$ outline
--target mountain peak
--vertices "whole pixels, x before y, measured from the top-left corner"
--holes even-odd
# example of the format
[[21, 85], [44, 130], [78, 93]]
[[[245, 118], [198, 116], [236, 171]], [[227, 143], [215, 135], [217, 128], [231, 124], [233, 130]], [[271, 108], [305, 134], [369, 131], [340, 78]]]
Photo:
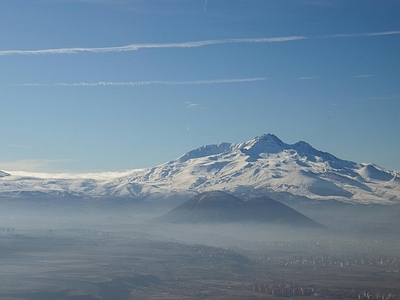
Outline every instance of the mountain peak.
[[260, 136], [258, 136], [248, 142], [262, 143], [270, 145], [287, 145], [275, 135], [270, 133], [268, 133]]
[[272, 134], [268, 133], [269, 134], [264, 134], [253, 139], [240, 145], [239, 149], [244, 153], [250, 156], [258, 157], [262, 153], [276, 153], [281, 151], [288, 146], [283, 142], [276, 136]]
[[220, 191], [209, 191], [197, 195], [155, 220], [170, 223], [186, 223], [190, 224], [203, 223], [252, 223], [265, 224], [286, 225], [298, 227], [304, 227], [323, 228], [324, 226], [312, 220], [291, 208], [279, 202], [265, 196], [260, 198], [244, 201], [234, 195]]
[[314, 149], [310, 144], [304, 141], [301, 140], [296, 143], [292, 145], [295, 147], [298, 148], [312, 148]]
[[271, 143], [283, 143], [276, 135], [269, 133], [265, 134], [264, 134], [255, 138], [256, 139], [260, 140], [264, 140]]

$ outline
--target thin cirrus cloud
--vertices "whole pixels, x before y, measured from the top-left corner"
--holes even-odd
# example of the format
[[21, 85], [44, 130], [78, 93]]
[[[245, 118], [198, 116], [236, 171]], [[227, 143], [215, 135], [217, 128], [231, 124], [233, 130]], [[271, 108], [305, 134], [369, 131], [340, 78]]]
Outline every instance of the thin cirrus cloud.
[[[129, 170], [130, 171], [114, 172], [78, 173], [62, 172], [49, 173], [48, 169], [42, 168], [48, 163], [45, 161], [37, 161], [33, 160], [29, 161], [22, 161], [15, 163], [9, 163], [10, 166], [14, 166], [11, 168], [18, 170], [22, 166], [24, 171], [15, 171], [11, 170], [6, 172], [8, 174], [12, 176], [6, 179], [9, 180], [13, 180], [18, 179], [22, 177], [27, 177], [38, 180], [43, 179], [55, 179], [64, 180], [75, 179], [104, 180], [108, 180], [112, 178], [116, 179], [130, 175], [134, 172], [141, 171], [141, 169]], [[15, 167], [15, 165], [19, 167], [17, 169]]]
[[336, 34], [330, 35], [320, 36], [317, 38], [339, 38], [358, 37], [366, 37], [381, 36], [392, 35], [396, 35], [400, 34], [400, 31], [388, 31], [384, 32], [378, 32], [362, 33], [344, 34]]
[[306, 39], [306, 37], [300, 36], [289, 36], [285, 37], [261, 38], [228, 39], [196, 41], [192, 42], [170, 43], [148, 44], [134, 44], [125, 46], [109, 47], [81, 48], [78, 47], [70, 48], [44, 49], [40, 50], [0, 50], [0, 56], [15, 55], [35, 55], [58, 54], [73, 54], [89, 52], [90, 53], [100, 53], [121, 52], [136, 51], [142, 49], [174, 48], [196, 48], [211, 45], [235, 43], [262, 43], [285, 42]]
[[24, 159], [26, 160], [8, 161], [0, 161], [1, 167], [2, 165], [2, 170], [7, 170], [4, 172], [9, 173], [15, 171], [23, 170], [28, 171], [38, 171], [47, 170], [50, 168], [55, 167], [60, 164], [72, 161], [74, 160], [66, 159]]
[[33, 86], [31, 87], [39, 86], [37, 87], [46, 86], [54, 86], [77, 87], [85, 87], [108, 86], [135, 86], [158, 85], [194, 85], [217, 84], [240, 83], [251, 82], [264, 81], [268, 78], [261, 77], [259, 78], [250, 78], [228, 79], [217, 79], [209, 80], [187, 81], [145, 81], [123, 82], [89, 82], [67, 83], [41, 84], [42, 83], [26, 83], [14, 85], [15, 86]]
[[375, 75], [367, 74], [362, 74], [358, 75], [355, 75], [352, 77], [357, 78], [369, 78], [374, 76]]
[[[142, 49], [176, 48], [195, 48], [212, 45], [238, 43], [270, 43], [285, 42], [309, 39], [313, 38], [302, 36], [285, 36], [283, 37], [261, 38], [249, 38], [229, 39], [209, 40], [188, 42], [172, 43], [137, 44], [128, 45], [126, 46], [104, 47], [85, 48], [81, 47], [47, 49], [35, 50], [0, 50], [0, 56], [21, 55], [35, 55], [58, 54], [98, 53], [124, 52], [135, 51]], [[337, 38], [360, 37], [366, 37], [390, 35], [396, 35], [400, 34], [400, 31], [387, 31], [385, 32], [355, 33], [356, 34], [337, 34], [314, 37], [317, 38]]]
[[186, 108], [191, 109], [198, 108], [199, 106], [199, 104], [190, 102], [188, 101], [184, 102], [183, 102], [186, 106]]
[[317, 79], [320, 77], [318, 76], [305, 76], [303, 77], [299, 77], [298, 80], [312, 80]]

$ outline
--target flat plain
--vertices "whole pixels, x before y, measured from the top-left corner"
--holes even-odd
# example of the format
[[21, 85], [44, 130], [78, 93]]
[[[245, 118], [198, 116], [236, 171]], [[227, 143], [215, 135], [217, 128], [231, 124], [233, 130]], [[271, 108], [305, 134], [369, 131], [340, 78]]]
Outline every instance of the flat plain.
[[[161, 228], [158, 234], [149, 234], [141, 226], [110, 231], [82, 228], [43, 230], [36, 229], [4, 233], [0, 238], [0, 299], [29, 300], [72, 299], [76, 300], [109, 299], [268, 299], [290, 297], [286, 295], [266, 295], [265, 288], [312, 289], [312, 294], [289, 296], [305, 299], [331, 290], [331, 298], [335, 291], [348, 291], [347, 297], [353, 297], [366, 291], [400, 295], [400, 278], [396, 245], [390, 248], [393, 252], [381, 248], [376, 240], [339, 239], [331, 237], [314, 237], [310, 239], [276, 241], [261, 239], [257, 241], [240, 241], [231, 247], [215, 245], [215, 237], [209, 239], [203, 234], [198, 242], [179, 241], [171, 235], [160, 238]], [[181, 231], [177, 231], [176, 237], [180, 236]], [[259, 290], [260, 284], [264, 289]]]

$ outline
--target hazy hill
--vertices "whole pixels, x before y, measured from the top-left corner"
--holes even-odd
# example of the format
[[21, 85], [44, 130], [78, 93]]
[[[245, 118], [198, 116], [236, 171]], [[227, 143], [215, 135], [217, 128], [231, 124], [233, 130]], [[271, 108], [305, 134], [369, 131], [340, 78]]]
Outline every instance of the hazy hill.
[[162, 216], [156, 219], [156, 221], [176, 224], [183, 223], [187, 224], [224, 223], [242, 223], [277, 224], [294, 226], [299, 227], [307, 227], [318, 228], [323, 226], [289, 207], [268, 197], [262, 197], [244, 201], [230, 194], [220, 191], [212, 191], [210, 192], [204, 192], [195, 196]]

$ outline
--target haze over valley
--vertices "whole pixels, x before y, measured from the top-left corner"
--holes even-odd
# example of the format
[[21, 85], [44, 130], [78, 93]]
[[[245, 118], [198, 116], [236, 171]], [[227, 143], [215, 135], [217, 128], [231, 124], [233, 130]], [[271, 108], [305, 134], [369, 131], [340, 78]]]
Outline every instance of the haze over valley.
[[273, 300], [291, 299], [400, 300], [400, 142], [398, 129], [400, 125], [400, 2], [393, 0], [145, 0], [15, 0], [0, 2], [0, 200], [0, 300], [266, 299]]
[[[356, 297], [369, 286], [362, 274], [373, 266], [376, 277], [375, 293], [399, 293], [394, 285], [382, 283], [380, 274], [390, 266], [389, 281], [397, 281], [399, 268], [396, 254], [400, 246], [400, 240], [397, 229], [400, 224], [399, 173], [372, 164], [352, 162], [340, 159], [329, 153], [317, 150], [305, 142], [286, 144], [273, 134], [266, 134], [240, 144], [224, 143], [206, 146], [193, 150], [172, 161], [150, 168], [119, 173], [79, 174], [44, 174], [2, 171], [0, 181], [1, 208], [0, 215], [2, 266], [5, 275], [0, 278], [2, 285], [0, 296], [7, 299], [134, 299], [141, 297], [148, 299], [195, 299], [205, 297], [226, 299], [235, 295], [241, 298], [262, 298], [270, 287], [292, 286], [289, 294], [306, 287], [315, 292], [329, 291], [331, 297], [339, 290], [348, 290]], [[330, 277], [313, 279], [313, 273], [307, 272], [303, 280], [287, 274], [281, 263], [300, 264], [292, 256], [309, 256], [300, 269], [308, 270], [310, 263], [322, 273], [327, 271], [346, 276], [359, 272], [361, 277], [351, 285], [331, 284]], [[320, 260], [330, 256], [330, 267]], [[335, 264], [346, 265], [345, 269], [336, 269]], [[363, 259], [354, 261], [354, 255]], [[372, 266], [364, 264], [369, 259]]]

